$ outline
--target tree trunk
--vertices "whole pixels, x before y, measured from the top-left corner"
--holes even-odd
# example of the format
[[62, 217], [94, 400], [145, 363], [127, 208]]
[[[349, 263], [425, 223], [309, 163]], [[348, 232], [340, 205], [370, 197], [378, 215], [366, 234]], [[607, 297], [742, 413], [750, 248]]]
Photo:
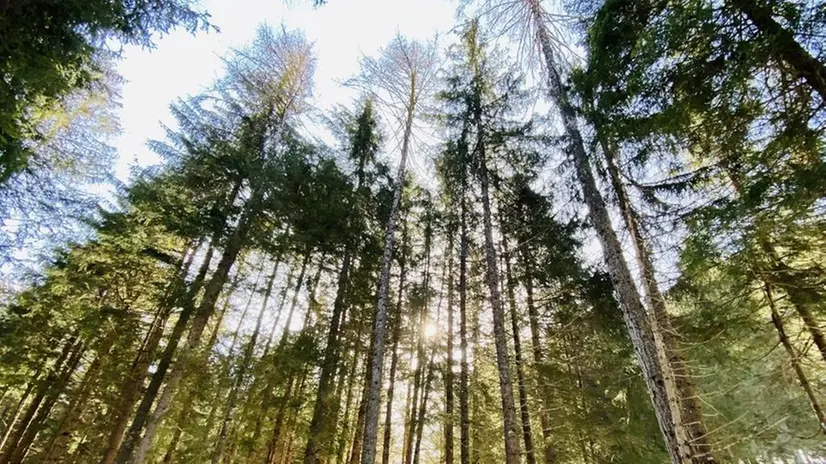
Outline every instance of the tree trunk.
[[560, 113], [568, 139], [568, 152], [572, 157], [576, 171], [592, 221], [603, 249], [609, 272], [616, 290], [627, 328], [649, 392], [668, 453], [675, 464], [704, 462], [713, 462], [713, 456], [696, 456], [690, 445], [687, 428], [682, 418], [678, 390], [671, 371], [656, 322], [648, 314], [642, 303], [622, 252], [622, 247], [611, 225], [609, 213], [589, 166], [575, 111], [571, 103], [559, 72], [551, 40], [540, 5], [538, 0], [525, 0], [531, 9], [532, 19], [536, 26], [537, 36], [544, 58], [550, 94]]
[[365, 425], [361, 464], [374, 464], [377, 444], [377, 437], [384, 358], [387, 309], [396, 229], [398, 220], [402, 194], [406, 173], [406, 167], [412, 131], [416, 91], [415, 73], [410, 88], [410, 93], [402, 142], [401, 155], [395, 181], [394, 194], [390, 213], [386, 227], [377, 304], [374, 314], [374, 324], [370, 368], [368, 372], [368, 379], [367, 400], [365, 412]]
[[[524, 283], [531, 336], [532, 352], [535, 370], [544, 362], [544, 355], [540, 338], [539, 317], [534, 298], [533, 273], [533, 265], [528, 248], [523, 247], [520, 257], [525, 271]], [[552, 427], [550, 415], [552, 393], [547, 383], [540, 380], [537, 389], [541, 400], [540, 415], [540, 422], [544, 444], [543, 452], [545, 464], [551, 464], [556, 461], [555, 451], [552, 442]]]
[[[66, 363], [76, 346], [77, 340], [76, 336], [72, 336], [64, 344], [60, 354], [48, 372], [45, 378], [38, 382], [36, 393], [29, 404], [23, 416], [17, 423], [14, 433], [9, 436], [9, 432], [11, 432], [11, 423], [4, 439], [6, 446], [6, 451], [0, 457], [0, 464], [6, 464], [10, 462], [16, 451], [26, 431], [32, 423], [39, 408], [46, 398], [50, 391], [59, 380], [65, 368]], [[27, 392], [31, 392], [31, 388], [27, 388]], [[23, 402], [21, 398], [21, 407]], [[34, 387], [33, 383], [30, 387]], [[24, 395], [24, 398], [29, 395]]]
[[74, 345], [72, 354], [69, 357], [63, 370], [57, 377], [54, 383], [49, 385], [48, 392], [34, 416], [26, 428], [20, 439], [14, 448], [9, 448], [10, 454], [7, 462], [10, 464], [18, 464], [22, 462], [50, 414], [55, 404], [64, 391], [73, 374], [76, 370], [80, 362], [85, 351], [84, 345], [81, 341]]
[[273, 271], [268, 280], [264, 298], [256, 322], [253, 332], [244, 350], [238, 370], [235, 376], [235, 380], [226, 402], [227, 407], [220, 431], [216, 448], [212, 458], [212, 463], [215, 464], [222, 461], [224, 452], [224, 448], [234, 416], [240, 391], [243, 387], [247, 372], [250, 366], [255, 348], [267, 308], [269, 300], [280, 263], [277, 259]]
[[131, 462], [135, 464], [144, 464], [148, 456], [155, 435], [165, 416], [171, 408], [173, 399], [178, 386], [189, 369], [190, 365], [199, 351], [201, 343], [201, 336], [210, 318], [214, 312], [217, 299], [223, 289], [228, 277], [230, 270], [234, 264], [238, 255], [246, 243], [248, 234], [259, 198], [259, 193], [254, 192], [246, 207], [237, 227], [230, 237], [217, 267], [211, 279], [205, 287], [204, 295], [196, 312], [182, 352], [182, 356], [171, 373], [152, 415], [147, 422], [146, 430], [135, 452], [134, 458]]
[[[345, 454], [351, 429], [351, 411], [353, 400], [355, 386], [356, 374], [358, 370], [359, 359], [361, 354], [360, 350], [361, 346], [361, 332], [359, 329], [354, 345], [351, 363], [347, 377], [347, 391], [345, 403], [345, 409], [342, 420], [343, 426], [338, 437], [338, 447], [336, 455], [336, 464], [343, 464], [345, 461]], [[353, 317], [349, 318], [352, 322]]]
[[507, 294], [509, 303], [511, 323], [514, 345], [515, 365], [517, 373], [517, 387], [519, 399], [519, 406], [522, 426], [523, 438], [525, 446], [526, 459], [528, 464], [536, 464], [528, 400], [522, 356], [522, 352], [520, 332], [520, 326], [517, 313], [515, 292], [516, 284], [512, 274], [510, 259], [510, 252], [508, 246], [507, 238], [503, 234], [502, 241], [503, 257], [505, 269]]
[[788, 296], [790, 302], [802, 320], [811, 337], [814, 344], [818, 349], [824, 361], [826, 361], [826, 340], [820, 323], [812, 312], [812, 308], [818, 308], [824, 301], [821, 295], [817, 290], [808, 287], [802, 279], [795, 275], [794, 271], [781, 260], [774, 248], [766, 239], [761, 239], [761, 245], [771, 261], [770, 272], [764, 274], [770, 282], [783, 290]]
[[195, 308], [195, 298], [202, 288], [213, 257], [215, 239], [209, 245], [198, 273], [183, 298], [182, 304], [183, 308], [170, 335], [159, 362], [134, 416], [125, 440], [123, 438], [130, 412], [142, 386], [148, 368], [152, 360], [152, 355], [157, 348], [163, 335], [163, 324], [159, 324], [151, 329], [156, 331], [149, 338], [146, 350], [139, 352], [121, 390], [122, 392], [121, 400], [116, 412], [116, 419], [109, 437], [107, 446], [100, 464], [127, 464], [140, 438], [140, 434], [175, 356], [177, 348]]
[[55, 433], [49, 442], [42, 458], [42, 462], [57, 462], [65, 452], [72, 435], [76, 428], [76, 423], [82, 414], [83, 410], [98, 380], [101, 371], [111, 351], [118, 333], [111, 329], [98, 346], [99, 352], [87, 369], [78, 387], [73, 399], [67, 407]]
[[[262, 376], [266, 379], [259, 411], [257, 413], [251, 441], [252, 445], [251, 450], [258, 444], [262, 432], [263, 422], [273, 401], [273, 396], [274, 387], [272, 383], [272, 366], [268, 365]], [[280, 294], [280, 300], [275, 319], [270, 330], [261, 359], [267, 361], [277, 327], [287, 300], [287, 295], [292, 285], [294, 278], [294, 269], [290, 268], [285, 285]], [[256, 384], [259, 379], [257, 375], [252, 388], [253, 393], [258, 390]], [[300, 285], [296, 287], [296, 291], [300, 291]], [[247, 405], [252, 404], [249, 401]]]
[[[356, 417], [356, 422], [349, 460], [349, 464], [359, 464], [359, 458], [362, 454], [367, 404], [370, 391], [370, 382], [365, 381], [363, 385], [359, 406]], [[369, 347], [366, 354], [365, 379], [369, 378], [372, 368], [371, 364], [375, 358], [372, 355], [374, 351], [375, 338], [371, 338]], [[375, 333], [375, 327], [371, 327], [371, 333]], [[373, 325], [375, 325], [375, 318]]]
[[804, 392], [805, 392], [810, 405], [818, 421], [819, 426], [822, 432], [826, 435], [826, 417], [814, 391], [803, 370], [801, 365], [799, 356], [794, 348], [785, 331], [782, 319], [777, 309], [771, 288], [768, 282], [764, 281], [764, 291], [766, 295], [771, 312], [771, 316], [772, 322], [777, 332], [780, 341], [789, 356], [792, 367]]
[[2, 451], [16, 426], [24, 405], [34, 389], [39, 383], [39, 373], [38, 371], [28, 383], [26, 388], [17, 403], [9, 421], [4, 431], [2, 439], [0, 441], [0, 451]]
[[347, 287], [351, 263], [351, 254], [349, 247], [345, 252], [338, 278], [336, 296], [327, 337], [324, 355], [312, 417], [310, 424], [308, 438], [305, 449], [304, 464], [315, 464], [323, 456], [328, 454], [329, 447], [322, 444], [332, 443], [330, 439], [333, 431], [329, 426], [335, 417], [330, 414], [334, 409], [334, 404], [337, 399], [332, 396], [334, 384], [334, 377], [339, 361], [339, 334], [341, 318], [345, 310]]
[[474, 110], [474, 121], [477, 132], [477, 144], [474, 150], [478, 156], [485, 242], [485, 256], [486, 266], [485, 273], [493, 316], [493, 328], [503, 415], [503, 423], [506, 460], [507, 464], [519, 464], [521, 460], [521, 449], [513, 395], [513, 389], [509, 365], [509, 357], [503, 307], [499, 290], [499, 273], [493, 234], [485, 144], [484, 139], [485, 135], [481, 117], [481, 101]]
[[666, 306], [665, 298], [660, 291], [650, 250], [641, 230], [638, 217], [621, 179], [615, 156], [616, 148], [608, 141], [600, 139], [611, 184], [616, 195], [622, 216], [633, 243], [642, 276], [642, 282], [648, 304], [660, 329], [667, 358], [674, 376], [681, 407], [682, 418], [695, 456], [712, 456], [713, 450], [703, 421], [702, 403], [697, 393], [692, 376], [680, 351], [680, 339], [672, 324]]
[[422, 387], [425, 382], [424, 375], [426, 369], [424, 344], [425, 338], [424, 328], [427, 323], [430, 287], [430, 262], [431, 258], [430, 247], [432, 230], [429, 221], [425, 230], [424, 244], [425, 262], [423, 281], [424, 295], [423, 305], [418, 314], [418, 320], [415, 325], [416, 335], [416, 370], [414, 375], [412, 400], [408, 425], [406, 429], [404, 464], [412, 464], [414, 441], [418, 428], [419, 419], [418, 412]]
[[447, 255], [448, 263], [447, 315], [446, 354], [446, 359], [444, 372], [443, 376], [445, 385], [444, 448], [444, 452], [445, 464], [454, 464], [454, 396], [453, 351], [454, 347], [453, 343], [454, 321], [453, 307], [454, 301], [454, 270], [453, 263], [454, 229], [450, 229], [448, 233]]
[[[395, 310], [392, 338], [391, 357], [391, 363], [389, 375], [390, 380], [390, 384], [388, 388], [383, 435], [382, 458], [382, 464], [389, 464], [391, 440], [392, 436], [392, 407], [394, 399], [396, 374], [398, 362], [398, 346], [401, 334], [402, 309], [403, 309], [406, 274], [406, 259], [401, 259], [396, 311]], [[402, 242], [403, 246], [406, 242], [406, 225], [403, 226]]]
[[466, 194], [464, 187], [461, 194], [460, 217], [460, 227], [459, 282], [460, 338], [460, 348], [461, 352], [460, 367], [459, 397], [460, 417], [460, 464], [470, 464], [470, 432], [468, 385], [469, 381], [468, 356], [467, 305], [467, 261], [469, 244], [468, 242]]
[[798, 78], [803, 79], [813, 90], [819, 94], [822, 100], [826, 102], [826, 66], [813, 56], [795, 39], [793, 31], [787, 29], [774, 19], [771, 6], [762, 4], [759, 0], [730, 0], [732, 5], [752, 22], [761, 37], [769, 43], [771, 50], [775, 57], [783, 61], [793, 69]]
[[277, 349], [279, 351], [283, 349], [286, 344], [290, 331], [290, 327], [297, 304], [301, 288], [304, 283], [307, 267], [311, 258], [311, 250], [307, 250], [304, 255], [304, 257], [296, 283], [293, 296], [282, 333]]

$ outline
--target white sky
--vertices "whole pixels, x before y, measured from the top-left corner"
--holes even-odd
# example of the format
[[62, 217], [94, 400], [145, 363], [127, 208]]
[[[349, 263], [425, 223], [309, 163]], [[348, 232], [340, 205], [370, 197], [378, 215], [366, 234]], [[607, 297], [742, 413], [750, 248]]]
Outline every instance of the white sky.
[[221, 58], [232, 48], [244, 45], [253, 39], [258, 25], [265, 22], [271, 25], [302, 30], [315, 47], [317, 59], [314, 94], [314, 104], [321, 109], [351, 102], [352, 92], [340, 83], [358, 72], [360, 56], [374, 54], [398, 33], [414, 39], [428, 39], [436, 33], [443, 35], [453, 27], [456, 3], [448, 0], [330, 0], [322, 7], [314, 9], [309, 0], [204, 0], [202, 5], [212, 16], [211, 21], [220, 31], [191, 35], [183, 31], [177, 31], [156, 41], [155, 50], [144, 50], [138, 47], [127, 48], [117, 68], [126, 81], [123, 86], [120, 117], [123, 133], [114, 143], [121, 157], [115, 171], [121, 180], [128, 180], [129, 166], [136, 163], [143, 166], [159, 163], [159, 158], [146, 147], [146, 141], [165, 137], [160, 123], [174, 126], [174, 120], [168, 110], [169, 104], [178, 98], [196, 94], [213, 83], [222, 71]]

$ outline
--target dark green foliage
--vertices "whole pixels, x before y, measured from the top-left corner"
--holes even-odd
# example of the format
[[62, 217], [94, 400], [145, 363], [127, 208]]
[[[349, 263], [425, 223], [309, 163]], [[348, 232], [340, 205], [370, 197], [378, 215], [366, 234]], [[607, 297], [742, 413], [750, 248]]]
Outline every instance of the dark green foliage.
[[132, 44], [150, 47], [154, 38], [179, 26], [193, 32], [208, 26], [206, 13], [197, 10], [190, 0], [138, 1], [73, 0], [56, 2], [4, 0], [0, 5], [0, 95], [0, 183], [7, 181], [10, 176], [26, 167], [32, 143], [43, 136], [36, 127], [44, 112], [48, 112], [57, 99], [93, 81], [100, 70], [96, 61], [101, 54], [105, 54], [105, 42], [113, 38], [124, 44]]

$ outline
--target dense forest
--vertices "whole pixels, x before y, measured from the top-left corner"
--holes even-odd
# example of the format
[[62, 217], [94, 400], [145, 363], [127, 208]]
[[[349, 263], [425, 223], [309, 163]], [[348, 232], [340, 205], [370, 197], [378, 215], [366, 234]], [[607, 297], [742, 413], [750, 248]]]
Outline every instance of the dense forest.
[[119, 153], [107, 142], [119, 129], [116, 113], [119, 47], [151, 46], [174, 28], [197, 34], [218, 29], [203, 6], [189, 0], [0, 0], [0, 463], [155, 463], [380, 464], [473, 463], [826, 463], [826, 3], [812, 0], [473, 0], [458, 2], [454, 30], [429, 42], [398, 36], [375, 54], [361, 57], [360, 72], [341, 83], [359, 96], [323, 113], [314, 102], [315, 45], [299, 30], [261, 25], [250, 42], [223, 56], [223, 71], [209, 88], [171, 103], [174, 120], [163, 139], [147, 141], [162, 163], [134, 170], [128, 182], [117, 181], [112, 170]]

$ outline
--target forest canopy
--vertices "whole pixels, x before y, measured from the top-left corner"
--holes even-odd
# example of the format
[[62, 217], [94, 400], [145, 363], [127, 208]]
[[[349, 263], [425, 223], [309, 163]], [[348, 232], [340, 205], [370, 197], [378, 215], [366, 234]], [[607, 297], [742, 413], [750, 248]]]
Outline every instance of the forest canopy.
[[[221, 72], [209, 87], [169, 103], [175, 122], [147, 144], [161, 162], [135, 170], [125, 183], [112, 175], [121, 153], [110, 144], [118, 129], [118, 46], [151, 46], [176, 27], [193, 34], [216, 28], [203, 6], [188, 0], [87, 1], [0, 0], [0, 402], [0, 463], [71, 463], [464, 464], [468, 463], [826, 463], [826, 132], [826, 5], [809, 0], [592, 0], [559, 4], [541, 0], [465, 0], [458, 3], [454, 28], [449, 35], [422, 41], [399, 34], [376, 53], [361, 56], [358, 72], [342, 83], [355, 97], [321, 110], [314, 89], [322, 64], [313, 39], [300, 29], [260, 25], [249, 42], [223, 55]], [[304, 0], [320, 10], [343, 0]]]

